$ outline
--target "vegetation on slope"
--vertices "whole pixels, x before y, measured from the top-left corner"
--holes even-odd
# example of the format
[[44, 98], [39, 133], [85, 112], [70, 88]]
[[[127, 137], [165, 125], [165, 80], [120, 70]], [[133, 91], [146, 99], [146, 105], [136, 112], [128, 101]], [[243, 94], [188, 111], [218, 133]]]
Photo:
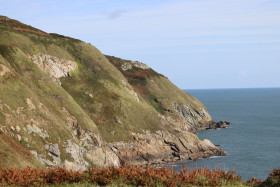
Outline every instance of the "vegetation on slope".
[[[65, 90], [55, 83], [46, 75], [42, 74], [38, 67], [35, 66], [20, 49], [7, 47], [8, 48], [5, 52], [4, 59], [0, 54], [0, 62], [1, 66], [6, 68], [7, 72], [2, 76], [0, 78], [0, 92], [1, 112], [0, 119], [1, 129], [10, 135], [12, 139], [19, 143], [26, 148], [33, 150], [39, 153], [45, 153], [44, 146], [45, 144], [63, 142], [73, 137], [65, 124], [68, 122], [69, 112], [77, 118], [79, 122], [79, 125], [92, 131], [98, 133], [97, 127], [95, 125], [87, 115], [81, 108]], [[45, 138], [28, 133], [25, 129], [27, 125], [34, 125], [45, 131], [52, 136]], [[10, 157], [1, 157], [0, 165], [5, 166], [14, 155], [10, 155]], [[26, 161], [33, 165], [34, 159], [30, 159], [26, 158]], [[17, 126], [20, 130], [13, 130]], [[17, 152], [19, 149], [15, 149]]]
[[[1, 130], [13, 140], [40, 158], [52, 160], [54, 155], [49, 151], [49, 146], [56, 146], [61, 153], [61, 162], [75, 160], [69, 153], [65, 151], [67, 147], [66, 143], [71, 141], [77, 152], [83, 152], [75, 162], [86, 159], [90, 164], [97, 164], [87, 158], [97, 158], [100, 165], [104, 164], [104, 159], [106, 152], [101, 150], [105, 143], [124, 141], [126, 143], [137, 139], [136, 134], [154, 134], [159, 131], [163, 131], [176, 134], [181, 129], [188, 132], [187, 125], [175, 110], [174, 106], [187, 107], [180, 110], [195, 121], [211, 120], [211, 118], [201, 119], [194, 119], [191, 115], [201, 116], [200, 112], [204, 106], [196, 99], [177, 88], [165, 77], [150, 69], [135, 68], [123, 72], [119, 66], [124, 62], [130, 62], [117, 58], [103, 55], [100, 51], [90, 44], [85, 43], [79, 40], [56, 34], [50, 34], [0, 15], [0, 120]], [[73, 62], [75, 66], [68, 75], [59, 79], [60, 86], [50, 77], [50, 72], [43, 71], [41, 67], [36, 64], [36, 58], [40, 59], [42, 55]], [[16, 157], [10, 156], [2, 159], [7, 163]], [[32, 159], [26, 162], [33, 166], [38, 166]], [[93, 151], [85, 154], [84, 149]], [[5, 166], [1, 161], [0, 166]], [[42, 64], [47, 62], [42, 60]]]
[[254, 178], [250, 179], [246, 183], [242, 181], [241, 176], [236, 176], [234, 171], [230, 172], [219, 169], [215, 169], [211, 170], [206, 167], [192, 170], [185, 168], [179, 172], [175, 172], [172, 167], [170, 168], [155, 168], [148, 166], [144, 168], [133, 166], [126, 166], [119, 168], [100, 168], [98, 169], [93, 167], [87, 171], [82, 172], [80, 171], [73, 171], [60, 168], [44, 169], [40, 169], [28, 167], [24, 169], [13, 168], [9, 169], [5, 168], [0, 168], [0, 185], [3, 186], [9, 185], [24, 186], [40, 186], [45, 185], [54, 186], [206, 186], [210, 187], [223, 186], [243, 186], [266, 187], [276, 187], [280, 186], [280, 168], [272, 170], [266, 180], [261, 180]]
[[[177, 115], [175, 108], [176, 105], [182, 105], [182, 104], [187, 106], [196, 112], [200, 111], [202, 108], [206, 111], [208, 110], [202, 105], [200, 101], [180, 89], [170, 82], [168, 78], [158, 73], [151, 69], [142, 69], [135, 67], [131, 69], [127, 70], [122, 70], [122, 65], [126, 63], [131, 63], [131, 60], [126, 60], [112, 56], [106, 55], [107, 59], [122, 73], [130, 84], [139, 95], [141, 95], [144, 100], [149, 104], [153, 106], [156, 110], [162, 114], [166, 115], [178, 120], [179, 121], [183, 119]], [[212, 121], [210, 116], [207, 118], [201, 119], [200, 123], [204, 123], [208, 121]], [[187, 125], [193, 125], [192, 123]]]
[[[5, 25], [0, 24], [1, 31], [0, 36], [0, 64], [1, 68], [0, 83], [0, 123], [2, 132], [5, 132], [13, 142], [19, 144], [14, 148], [2, 149], [0, 157], [1, 159], [0, 166], [11, 166], [15, 165], [23, 167], [27, 165], [36, 166], [40, 165], [33, 155], [29, 152], [27, 157], [22, 152], [23, 149], [36, 151], [39, 154], [44, 154], [48, 155], [48, 151], [43, 147], [47, 144], [58, 144], [62, 150], [63, 142], [72, 138], [71, 132], [66, 124], [71, 116], [75, 116], [79, 123], [80, 127], [87, 129], [97, 134], [99, 133], [95, 124], [69, 94], [60, 86], [51, 80], [49, 76], [41, 71], [28, 57], [28, 54], [36, 53], [39, 51], [48, 51], [57, 55], [71, 58], [70, 55], [55, 45], [47, 47], [44, 42], [37, 46], [32, 40], [31, 37], [37, 37], [34, 32], [28, 33], [23, 33], [16, 29], [10, 28]], [[29, 133], [26, 129], [27, 124], [31, 126], [35, 125], [45, 133], [51, 136], [43, 138], [33, 133]], [[66, 159], [71, 161], [71, 157], [63, 151], [62, 152], [62, 162]], [[1, 147], [9, 147], [9, 145], [1, 135]], [[57, 41], [52, 36], [51, 41]], [[45, 35], [40, 37], [50, 37]], [[9, 154], [9, 149], [13, 150]], [[10, 19], [8, 22], [12, 22]]]
[[104, 168], [100, 169], [92, 168], [86, 172], [79, 172], [69, 171], [60, 168], [46, 169], [42, 170], [33, 168], [28, 168], [21, 170], [15, 168], [9, 169], [0, 169], [0, 180], [2, 185], [20, 185], [27, 186], [34, 185], [38, 186], [56, 184], [54, 185], [65, 184], [73, 184], [84, 185], [82, 184], [103, 186], [110, 185], [123, 186], [127, 185], [134, 186], [214, 186], [212, 187], [221, 186], [245, 186], [242, 181], [240, 176], [236, 176], [234, 172], [228, 172], [217, 169], [211, 170], [207, 168], [190, 170], [185, 169], [178, 173], [171, 169], [163, 168], [158, 168], [158, 169], [150, 167], [142, 168], [134, 166], [127, 166], [120, 168]]
[[42, 167], [42, 164], [30, 153], [31, 152], [16, 142], [11, 138], [6, 135], [1, 131], [0, 132], [0, 147], [1, 147], [0, 151], [1, 159], [5, 158], [7, 159], [2, 160], [1, 165], [3, 167], [17, 166], [19, 168], [24, 168], [31, 164], [34, 166], [39, 167], [39, 168]]
[[[100, 51], [93, 46], [72, 38], [66, 37], [56, 34], [49, 34], [14, 20], [1, 16], [0, 22], [0, 125], [3, 132], [8, 135], [10, 139], [19, 144], [27, 150], [31, 150], [41, 155], [46, 155], [46, 159], [53, 160], [49, 152], [45, 147], [52, 144], [57, 144], [61, 152], [61, 161], [74, 161], [70, 154], [65, 152], [65, 142], [70, 140], [80, 146], [79, 138], [79, 134], [74, 135], [68, 124], [74, 122], [78, 124], [78, 128], [94, 133], [93, 141], [91, 146], [96, 146], [96, 139], [100, 133], [102, 138], [108, 142], [119, 141], [123, 140], [127, 141], [133, 139], [131, 132], [142, 132], [146, 130], [153, 132], [160, 129], [160, 117], [157, 116], [157, 112], [149, 105], [143, 102], [139, 102], [131, 92], [132, 89], [129, 84], [125, 85], [122, 81], [126, 78], [108, 61]], [[61, 78], [62, 86], [56, 83], [34, 63], [30, 60], [29, 55], [47, 54], [59, 58], [73, 61], [77, 64], [77, 68], [70, 76]], [[16, 160], [21, 151], [13, 150], [18, 154], [12, 154], [7, 157], [0, 155], [1, 160], [0, 166], [12, 166], [12, 160]], [[28, 158], [23, 156], [22, 166], [39, 166], [34, 156], [31, 154]], [[28, 125], [43, 132], [44, 139], [38, 134], [26, 129]], [[5, 148], [6, 142], [0, 144]], [[99, 157], [105, 157], [100, 154]], [[101, 143], [99, 140], [98, 147]]]
[[154, 94], [148, 89], [149, 79], [162, 76], [153, 70], [149, 69], [133, 68], [125, 71], [121, 69], [122, 64], [127, 63], [131, 63], [131, 61], [127, 60], [123, 60], [123, 59], [111, 56], [106, 55], [106, 58], [116, 67], [120, 70], [134, 90], [136, 90], [139, 95], [144, 99], [150, 102], [155, 109], [160, 112], [162, 112], [163, 108], [154, 100], [158, 99], [155, 94]]
[[279, 187], [280, 185], [280, 168], [276, 169], [273, 169], [270, 173], [266, 180], [262, 180], [254, 178], [251, 179], [247, 181], [247, 183], [249, 186], [260, 187]]
[[[93, 46], [74, 39], [55, 34], [41, 35], [34, 32], [27, 32], [15, 30], [11, 24], [0, 25], [1, 30], [0, 41], [1, 45], [16, 46], [22, 50], [26, 54], [39, 54], [37, 53], [47, 54], [61, 58], [75, 61], [78, 65], [78, 70], [73, 76], [62, 78], [62, 86], [75, 100], [97, 125], [102, 137], [107, 141], [119, 141], [123, 140], [127, 141], [133, 138], [129, 132], [143, 132], [143, 130], [149, 130], [153, 132], [161, 129], [160, 125], [160, 119], [157, 115], [157, 112], [146, 103], [138, 103], [136, 99], [130, 94], [128, 89], [132, 89], [129, 85], [125, 86], [121, 81], [125, 79], [121, 73]], [[21, 27], [29, 27], [16, 21]], [[9, 19], [8, 23], [13, 22]], [[114, 131], [114, 135], [110, 134]], [[138, 106], [132, 108], [131, 106]], [[92, 98], [88, 95], [91, 94]]]
[[184, 92], [173, 84], [163, 75], [156, 72], [152, 68], [147, 69], [133, 68], [125, 71], [121, 68], [122, 64], [131, 62], [130, 60], [126, 60], [112, 56], [106, 55], [107, 59], [116, 67], [120, 70], [120, 71], [126, 78], [133, 88], [142, 96], [149, 101], [152, 99], [156, 99], [160, 100], [163, 99], [170, 100], [176, 99], [174, 100], [183, 103], [187, 100], [192, 103], [198, 106], [193, 107], [201, 106], [201, 103], [196, 99], [188, 94]]

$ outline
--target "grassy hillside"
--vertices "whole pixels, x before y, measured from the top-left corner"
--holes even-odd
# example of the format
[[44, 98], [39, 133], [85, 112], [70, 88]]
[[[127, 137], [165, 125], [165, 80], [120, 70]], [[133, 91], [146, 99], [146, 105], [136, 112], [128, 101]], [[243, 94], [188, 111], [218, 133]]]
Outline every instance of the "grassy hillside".
[[[55, 144], [59, 144], [61, 151], [62, 161], [66, 159], [71, 160], [71, 157], [62, 150], [63, 142], [70, 139], [78, 144], [78, 141], [73, 139], [71, 132], [67, 126], [67, 123], [74, 119], [78, 121], [79, 126], [91, 131], [97, 135], [99, 134], [97, 127], [87, 114], [63, 88], [51, 80], [49, 76], [41, 71], [28, 57], [28, 54], [33, 54], [42, 51], [54, 54], [63, 58], [72, 58], [69, 54], [60, 48], [53, 44], [48, 45], [43, 41], [40, 44], [34, 42], [34, 37], [43, 40], [44, 37], [49, 37], [49, 35], [45, 36], [37, 35], [37, 33], [31, 32], [24, 33], [22, 30], [14, 29], [15, 26], [23, 26], [14, 22], [11, 28], [4, 24], [0, 24], [1, 31], [0, 38], [0, 64], [1, 68], [0, 79], [0, 119], [1, 131], [9, 135], [12, 142], [18, 142], [20, 149], [14, 149], [11, 155], [7, 157], [3, 154], [0, 155], [1, 159], [0, 166], [12, 165], [10, 161], [22, 156], [22, 164], [13, 164], [22, 165], [26, 163], [30, 165], [37, 165], [29, 151], [29, 158], [21, 154], [24, 148], [35, 151], [39, 154], [43, 154], [48, 155], [48, 151], [44, 149], [44, 145]], [[39, 128], [42, 134], [38, 133], [28, 132], [27, 125], [34, 127], [34, 125]], [[2, 139], [1, 146], [8, 146], [10, 142]], [[49, 38], [54, 42], [58, 40], [53, 37]], [[2, 150], [7, 154], [10, 152]], [[31, 27], [21, 27], [26, 29]], [[9, 23], [13, 21], [6, 21]]]
[[[211, 118], [203, 105], [196, 99], [177, 88], [165, 77], [148, 68], [135, 67], [126, 71], [122, 70], [121, 65], [127, 63], [129, 67], [132, 62], [109, 56], [104, 56], [100, 51], [90, 44], [85, 43], [79, 40], [56, 34], [50, 34], [0, 15], [0, 116], [1, 138], [0, 145], [8, 148], [10, 144], [17, 144], [18, 148], [0, 153], [0, 166], [10, 166], [11, 161], [21, 158], [23, 164], [15, 163], [20, 166], [30, 165], [35, 166], [41, 165], [35, 159], [34, 155], [46, 165], [50, 164], [57, 165], [66, 161], [75, 164], [86, 164], [103, 165], [107, 154], [111, 154], [109, 150], [105, 151], [105, 142], [116, 142], [123, 141], [128, 142], [134, 139], [134, 133], [154, 133], [159, 130], [175, 132], [174, 121], [185, 126], [210, 121]], [[4, 152], [16, 153], [5, 157]], [[28, 150], [33, 153], [20, 154]], [[171, 117], [167, 121], [165, 117]]]
[[203, 106], [201, 102], [192, 96], [183, 91], [177, 87], [172, 83], [164, 76], [156, 72], [150, 68], [148, 69], [142, 69], [135, 67], [128, 70], [122, 70], [123, 65], [131, 63], [131, 60], [126, 60], [111, 56], [106, 55], [107, 59], [116, 67], [117, 67], [137, 93], [142, 97], [144, 101], [153, 106], [156, 110], [162, 114], [181, 120], [182, 118], [177, 112], [175, 105], [185, 105], [193, 111], [198, 114], [198, 120], [193, 122], [192, 124], [186, 119], [183, 118], [184, 121], [189, 125], [196, 125], [196, 123], [204, 123], [212, 120], [210, 115], [202, 116], [198, 113], [203, 109], [207, 115], [207, 109]]
[[[138, 102], [133, 95], [129, 92], [130, 86], [122, 83], [125, 79], [121, 73], [104, 57], [104, 55], [93, 46], [77, 40], [53, 34], [46, 34], [42, 35], [34, 32], [28, 33], [4, 27], [0, 37], [2, 44], [10, 46], [17, 46], [26, 54], [39, 54], [37, 53], [49, 54], [57, 57], [75, 61], [78, 65], [77, 73], [70, 77], [66, 77], [62, 79], [62, 86], [87, 113], [98, 126], [103, 138], [108, 141], [129, 140], [131, 137], [128, 131], [137, 131], [148, 130], [155, 131], [160, 129], [159, 124], [159, 117], [155, 117], [157, 113], [150, 107], [146, 103]], [[115, 132], [113, 138], [109, 133]], [[86, 93], [90, 93], [93, 97], [92, 98]], [[118, 118], [121, 123], [117, 123]], [[136, 105], [138, 107], [130, 107]]]

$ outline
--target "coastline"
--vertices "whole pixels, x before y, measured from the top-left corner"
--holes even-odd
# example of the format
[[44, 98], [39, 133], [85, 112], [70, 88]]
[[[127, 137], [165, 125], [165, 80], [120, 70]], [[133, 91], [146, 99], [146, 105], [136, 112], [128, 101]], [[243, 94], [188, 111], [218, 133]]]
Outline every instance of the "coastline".
[[[110, 150], [116, 154], [119, 159], [119, 162], [121, 166], [133, 164], [134, 165], [153, 165], [166, 163], [170, 163], [175, 161], [192, 160], [194, 161], [201, 158], [207, 158], [213, 156], [225, 156], [227, 155], [224, 151], [206, 139], [200, 141], [192, 130], [190, 132], [184, 131], [177, 132], [176, 135], [174, 135], [166, 131], [158, 131], [155, 133], [146, 132], [145, 134], [134, 134], [135, 141], [129, 142], [124, 142], [108, 143], [107, 145]], [[217, 123], [212, 121], [212, 122], [206, 124], [199, 127], [198, 130], [207, 130], [212, 129], [227, 128], [231, 123], [226, 121], [226, 122], [221, 121]]]

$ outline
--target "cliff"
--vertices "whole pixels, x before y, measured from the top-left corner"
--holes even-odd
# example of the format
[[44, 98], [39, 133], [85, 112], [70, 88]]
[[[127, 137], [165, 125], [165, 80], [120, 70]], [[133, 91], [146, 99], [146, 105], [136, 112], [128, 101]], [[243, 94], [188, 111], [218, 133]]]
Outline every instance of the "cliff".
[[85, 43], [79, 40], [56, 34], [50, 34], [4, 16], [0, 16], [0, 147], [0, 167], [10, 167], [14, 165], [24, 167], [28, 165], [38, 167], [52, 167], [57, 166], [69, 169], [84, 170], [90, 165], [101, 166], [118, 166], [126, 164], [144, 164], [181, 159], [195, 159], [216, 154], [224, 156], [224, 152], [215, 146], [208, 140], [200, 141], [193, 131], [213, 122], [207, 110], [198, 100], [176, 87], [167, 78], [153, 70], [143, 63], [103, 55], [100, 51], [90, 44]]

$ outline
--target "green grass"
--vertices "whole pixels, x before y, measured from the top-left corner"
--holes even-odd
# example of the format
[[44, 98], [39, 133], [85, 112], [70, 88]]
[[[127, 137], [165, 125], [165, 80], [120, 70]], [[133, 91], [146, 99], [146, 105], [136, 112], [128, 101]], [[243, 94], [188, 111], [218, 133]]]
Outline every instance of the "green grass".
[[[22, 129], [34, 119], [39, 128], [47, 131], [50, 136], [44, 140], [39, 136], [33, 133], [29, 134], [24, 131], [15, 134], [28, 138], [29, 142], [20, 141], [19, 143], [25, 148], [47, 155], [47, 151], [44, 148], [44, 144], [57, 143], [61, 146], [61, 154], [62, 161], [66, 160], [71, 160], [70, 155], [66, 153], [62, 147], [64, 142], [72, 137], [66, 124], [69, 116], [62, 112], [61, 107], [66, 108], [70, 114], [76, 118], [80, 127], [101, 135], [103, 139], [109, 142], [120, 141], [128, 141], [133, 138], [130, 132], [141, 132], [144, 130], [150, 130], [153, 132], [159, 129], [160, 120], [157, 116], [156, 111], [148, 105], [144, 103], [138, 103], [135, 99], [121, 83], [125, 78], [106, 58], [100, 51], [91, 45], [87, 44], [75, 39], [53, 34], [44, 36], [28, 32], [22, 32], [11, 29], [0, 24], [0, 28], [3, 29], [0, 35], [0, 54], [4, 57], [0, 57], [0, 62], [10, 69], [11, 73], [7, 76], [0, 78], [0, 99], [4, 101], [10, 108], [0, 112], [0, 123], [4, 125], [7, 130], [14, 123]], [[40, 53], [47, 54], [55, 56], [59, 58], [75, 61], [78, 67], [75, 71], [71, 72], [71, 76], [62, 78], [62, 87], [55, 83], [33, 63], [29, 59], [26, 55], [38, 54]], [[28, 110], [28, 106], [26, 102], [27, 98], [31, 99], [37, 110]], [[12, 121], [7, 123], [5, 116], [9, 114]], [[16, 112], [22, 106], [21, 116], [17, 116]], [[9, 155], [7, 164], [16, 157]], [[120, 118], [121, 124], [116, 124], [116, 117]], [[41, 103], [45, 111], [37, 109]], [[111, 131], [116, 131], [115, 135], [111, 135]], [[90, 93], [94, 96], [92, 98], [86, 93]], [[33, 165], [33, 160], [28, 163]], [[16, 138], [11, 138], [16, 142]], [[120, 102], [123, 107], [120, 107]], [[14, 133], [9, 130], [9, 133]]]
[[[20, 136], [28, 138], [28, 142], [21, 141], [19, 142], [25, 149], [34, 150], [41, 154], [47, 154], [47, 152], [44, 148], [44, 144], [53, 143], [58, 143], [62, 148], [62, 144], [67, 140], [73, 138], [66, 124], [69, 116], [62, 112], [61, 108], [63, 107], [67, 109], [69, 113], [77, 119], [81, 127], [92, 131], [95, 133], [99, 134], [98, 130], [95, 124], [83, 110], [80, 105], [76, 103], [72, 96], [54, 82], [33, 63], [30, 61], [26, 55], [20, 48], [12, 47], [2, 44], [0, 47], [0, 63], [5, 65], [11, 71], [8, 76], [0, 77], [0, 100], [4, 102], [3, 110], [0, 109], [0, 124], [6, 128], [10, 134], [19, 134]], [[19, 132], [14, 132], [10, 130], [10, 125], [17, 125], [22, 129], [28, 124], [35, 123], [39, 128], [47, 131], [50, 136], [49, 138], [44, 139], [34, 133], [29, 134], [23, 130]], [[0, 161], [0, 166], [12, 166], [13, 164], [22, 165], [17, 162], [14, 162], [17, 154], [9, 154], [8, 150], [7, 153], [10, 155], [5, 157], [5, 162]], [[17, 159], [22, 163], [27, 163], [34, 166], [35, 158], [31, 155], [31, 159], [26, 160], [24, 156], [23, 160]], [[29, 110], [26, 100], [27, 98], [31, 99], [36, 109], [34, 110]], [[62, 161], [66, 159], [71, 160], [68, 155], [61, 149], [62, 155], [61, 154]], [[43, 105], [43, 111], [39, 110], [39, 104]], [[79, 71], [77, 69], [74, 73], [78, 75]], [[16, 138], [12, 138], [13, 142], [17, 142]], [[33, 46], [33, 51], [38, 48]], [[7, 116], [9, 114], [9, 119], [7, 122]], [[1, 160], [3, 160], [1, 153], [0, 155]], [[13, 42], [13, 37], [9, 39]], [[2, 147], [5, 146], [2, 141]]]
[[15, 60], [13, 58], [13, 55], [15, 52], [13, 48], [13, 47], [6, 45], [2, 45], [4, 44], [0, 45], [0, 55], [1, 53], [2, 57], [7, 58], [11, 60]]
[[[174, 102], [178, 105], [183, 105], [187, 106], [194, 111], [200, 111], [202, 107], [207, 111], [206, 109], [200, 101], [188, 94], [183, 91], [170, 82], [166, 77], [158, 73], [151, 69], [144, 70], [134, 67], [130, 70], [124, 71], [121, 68], [122, 64], [126, 63], [130, 63], [130, 61], [107, 55], [107, 59], [117, 68], [120, 70], [130, 84], [138, 94], [146, 103], [150, 105], [158, 112], [166, 116], [169, 116], [174, 119], [180, 119], [180, 116], [176, 114], [176, 112], [174, 109]], [[196, 123], [204, 123], [207, 122], [202, 119]], [[165, 130], [171, 130], [166, 127]]]
[[[93, 46], [71, 38], [53, 34], [47, 36], [10, 31], [0, 34], [0, 42], [13, 46], [17, 46], [25, 54], [38, 54], [38, 52], [49, 54], [57, 57], [75, 61], [78, 66], [75, 72], [71, 72], [71, 77], [62, 78], [62, 86], [65, 91], [68, 92], [75, 101], [86, 113], [97, 126], [102, 136], [105, 140], [110, 142], [115, 141], [126, 141], [131, 140], [130, 132], [143, 132], [143, 130], [149, 130], [153, 132], [162, 129], [160, 119], [157, 115], [157, 112], [164, 113], [164, 107], [154, 101], [154, 98], [163, 98], [169, 91], [163, 90], [166, 85], [170, 87], [166, 89], [175, 89], [167, 84], [164, 76], [157, 73], [151, 69], [150, 70], [140, 71], [140, 69], [123, 72], [119, 71], [121, 59], [107, 56], [106, 57], [97, 49]], [[121, 81], [127, 78], [133, 88], [128, 85], [129, 89], [135, 89], [141, 101], [145, 101], [145, 103], [141, 103], [136, 102], [134, 97], [127, 91]], [[150, 83], [151, 79], [159, 80], [159, 84], [163, 83], [162, 88], [154, 91]], [[21, 73], [23, 64], [18, 65], [13, 65], [17, 72]], [[116, 117], [120, 118], [123, 124], [116, 124]], [[46, 89], [48, 88], [40, 83], [38, 86]], [[86, 92], [91, 93], [93, 98], [89, 97]], [[9, 40], [3, 38], [9, 34]], [[183, 94], [179, 92], [175, 98], [179, 96]], [[107, 58], [114, 61], [110, 63]], [[115, 136], [110, 134], [115, 131]], [[74, 111], [68, 107], [67, 110]], [[120, 102], [123, 107], [120, 109]], [[173, 90], [170, 95], [174, 94]]]

